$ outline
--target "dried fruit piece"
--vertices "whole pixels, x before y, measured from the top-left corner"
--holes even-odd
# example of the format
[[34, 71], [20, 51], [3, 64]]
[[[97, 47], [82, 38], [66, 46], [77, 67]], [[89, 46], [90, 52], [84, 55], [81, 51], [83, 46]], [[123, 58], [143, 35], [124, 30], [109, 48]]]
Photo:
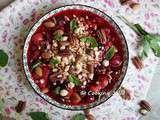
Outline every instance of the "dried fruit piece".
[[138, 56], [136, 56], [132, 58], [132, 62], [137, 69], [141, 70], [144, 66], [142, 62]]
[[78, 104], [81, 100], [81, 98], [78, 93], [73, 93], [70, 99], [71, 99], [72, 103], [74, 104]]
[[123, 87], [122, 86], [119, 90], [119, 93], [122, 98], [122, 99], [127, 100], [131, 100], [131, 95], [129, 90]]
[[16, 107], [15, 108], [15, 109], [17, 113], [21, 113], [25, 108], [26, 106], [26, 102], [24, 101], [19, 101]]
[[43, 71], [41, 67], [37, 67], [35, 68], [35, 72], [38, 76], [42, 77], [43, 73]]
[[47, 59], [51, 58], [51, 53], [49, 52], [44, 52], [43, 54], [42, 52], [42, 57], [43, 59]]
[[43, 90], [42, 88], [42, 93], [46, 94], [47, 92], [48, 94], [49, 90], [48, 88], [44, 88]]
[[147, 110], [147, 111], [151, 111], [151, 107], [150, 103], [149, 103], [145, 100], [141, 100], [143, 101], [140, 101], [139, 105], [143, 108]]

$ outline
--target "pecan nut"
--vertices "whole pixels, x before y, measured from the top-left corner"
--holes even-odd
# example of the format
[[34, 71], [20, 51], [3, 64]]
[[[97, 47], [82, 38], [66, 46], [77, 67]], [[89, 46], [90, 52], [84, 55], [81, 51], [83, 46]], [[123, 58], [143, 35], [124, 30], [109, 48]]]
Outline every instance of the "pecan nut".
[[122, 99], [127, 100], [131, 100], [131, 95], [129, 90], [123, 87], [121, 87], [119, 91], [119, 93]]
[[17, 113], [21, 113], [25, 108], [26, 106], [26, 102], [24, 101], [19, 101], [16, 107], [15, 108], [15, 109]]
[[143, 101], [140, 101], [139, 105], [143, 108], [147, 110], [147, 111], [151, 111], [152, 108], [151, 107], [150, 103], [149, 103], [145, 100], [141, 100]]
[[144, 66], [142, 62], [139, 57], [136, 56], [132, 58], [132, 62], [137, 69], [141, 70]]

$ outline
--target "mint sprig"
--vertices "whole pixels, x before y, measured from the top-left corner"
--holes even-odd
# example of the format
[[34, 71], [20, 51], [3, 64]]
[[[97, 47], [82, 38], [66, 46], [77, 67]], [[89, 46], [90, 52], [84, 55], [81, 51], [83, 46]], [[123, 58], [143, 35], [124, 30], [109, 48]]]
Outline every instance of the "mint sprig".
[[83, 84], [82, 83], [77, 77], [73, 75], [69, 75], [68, 79], [70, 79], [68, 80], [78, 86], [79, 85]]
[[149, 33], [143, 29], [141, 25], [139, 24], [134, 24], [129, 22], [126, 18], [122, 17], [119, 18], [126, 23], [133, 31], [135, 31], [142, 41], [142, 45], [143, 49], [141, 53], [140, 51], [139, 57], [143, 60], [148, 57], [148, 53], [150, 49], [153, 51], [155, 56], [160, 57], [160, 36], [158, 35], [156, 35]]
[[7, 54], [8, 53], [6, 53], [2, 50], [0, 50], [0, 67], [5, 67], [6, 66], [8, 62], [8, 58], [9, 58]]
[[53, 59], [53, 57], [49, 62], [49, 63], [52, 67], [53, 69], [58, 63], [59, 65], [59, 61], [57, 59]]
[[81, 42], [90, 43], [91, 44], [91, 48], [94, 48], [98, 46], [98, 44], [95, 38], [93, 37], [84, 37], [80, 39]]
[[54, 35], [54, 39], [58, 41], [62, 41], [63, 40], [63, 36], [61, 34], [57, 33]]
[[115, 46], [111, 46], [106, 52], [105, 54], [105, 58], [108, 60], [109, 60], [114, 56], [115, 52]]
[[29, 115], [32, 119], [33, 120], [50, 120], [47, 113], [43, 112], [30, 112]]
[[75, 30], [77, 27], [77, 23], [75, 19], [72, 19], [70, 22], [70, 30]]
[[85, 115], [80, 113], [78, 114], [77, 114], [74, 116], [73, 116], [71, 120], [85, 120]]

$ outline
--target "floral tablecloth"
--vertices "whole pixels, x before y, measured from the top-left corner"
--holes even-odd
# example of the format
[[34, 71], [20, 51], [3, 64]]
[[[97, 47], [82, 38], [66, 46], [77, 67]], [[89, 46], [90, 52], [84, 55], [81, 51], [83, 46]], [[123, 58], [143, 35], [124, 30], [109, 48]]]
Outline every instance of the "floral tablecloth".
[[[53, 0], [16, 0], [11, 4], [0, 12], [0, 48], [7, 52], [9, 56], [9, 62], [7, 67], [0, 69], [0, 113], [14, 118], [17, 120], [29, 120], [31, 119], [28, 115], [29, 112], [34, 111], [43, 111], [49, 114], [51, 120], [68, 120], [75, 114], [80, 112], [64, 110], [53, 106], [48, 103], [39, 97], [32, 89], [29, 85], [24, 75], [22, 65], [22, 51], [24, 43], [25, 36], [29, 29], [35, 21], [37, 19], [49, 10], [50, 10], [56, 7], [68, 4], [83, 4], [95, 7], [103, 11], [113, 18], [118, 24], [121, 28], [125, 35], [129, 48], [130, 58], [137, 54], [137, 42], [138, 40], [136, 34], [117, 17], [121, 15], [126, 17], [131, 21], [143, 25], [146, 30], [153, 33], [160, 33], [160, 0], [138, 0], [141, 4], [141, 9], [134, 11], [130, 8], [126, 6], [121, 6], [118, 0]], [[138, 104], [139, 100], [143, 99], [146, 95], [152, 79], [155, 68], [157, 64], [158, 59], [150, 52], [149, 58], [144, 61], [145, 67], [143, 70], [139, 71], [133, 66], [130, 59], [127, 74], [122, 85], [126, 87], [131, 91], [132, 99], [133, 100], [127, 101], [122, 100], [117, 92], [108, 101], [101, 105], [92, 109], [91, 110], [93, 114], [97, 120], [137, 120], [140, 116], [137, 111], [139, 107]], [[17, 103], [18, 100], [25, 100], [27, 103], [27, 107], [23, 112], [19, 114], [15, 112], [14, 107]]]

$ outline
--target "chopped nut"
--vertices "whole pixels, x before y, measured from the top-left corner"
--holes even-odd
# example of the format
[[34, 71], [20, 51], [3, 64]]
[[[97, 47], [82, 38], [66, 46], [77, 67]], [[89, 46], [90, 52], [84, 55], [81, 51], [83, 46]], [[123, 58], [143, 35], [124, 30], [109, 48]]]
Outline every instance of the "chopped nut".
[[47, 92], [48, 94], [49, 90], [48, 88], [44, 88], [43, 90], [42, 88], [42, 93], [46, 94]]
[[67, 72], [69, 71], [70, 66], [69, 65], [65, 67], [64, 71]]
[[46, 28], [51, 28], [55, 27], [55, 23], [51, 21], [47, 22], [45, 22], [44, 25]]
[[81, 79], [82, 77], [81, 73], [80, 75], [79, 73], [78, 78]]
[[119, 93], [122, 98], [122, 99], [127, 100], [131, 100], [131, 96], [129, 90], [123, 87], [122, 86], [119, 90]]
[[65, 35], [63, 38], [63, 41], [67, 41], [68, 39], [67, 35], [66, 37]]
[[92, 80], [94, 76], [94, 74], [89, 74], [89, 76], [88, 77]]
[[66, 41], [61, 41], [58, 43], [62, 46], [66, 46], [70, 45], [70, 42]]
[[64, 18], [66, 21], [70, 21], [69, 17], [68, 16], [64, 16]]
[[41, 67], [36, 67], [35, 69], [35, 73], [39, 76], [41, 77], [43, 75], [43, 71]]
[[68, 95], [68, 91], [64, 89], [60, 91], [60, 95], [64, 97]]
[[68, 87], [72, 89], [73, 88], [75, 87], [75, 84], [71, 82], [68, 84]]
[[60, 29], [58, 30], [57, 30], [52, 34], [57, 35], [55, 34], [63, 35], [64, 33], [64, 31]]
[[132, 62], [135, 66], [137, 69], [141, 70], [144, 66], [142, 62], [139, 57], [136, 56], [132, 58]]
[[57, 72], [59, 70], [55, 68], [51, 70], [54, 72]]
[[24, 101], [19, 101], [16, 107], [15, 108], [15, 109], [17, 113], [21, 113], [25, 108], [26, 106], [26, 102]]
[[40, 79], [39, 82], [40, 84], [44, 84], [45, 80], [44, 82], [44, 79]]
[[66, 47], [65, 46], [61, 46], [60, 49], [60, 50], [64, 50]]
[[49, 52], [46, 52], [42, 53], [42, 58], [44, 59], [48, 59], [52, 57], [51, 53]]
[[139, 105], [143, 108], [147, 110], [147, 111], [151, 111], [151, 105], [145, 100], [141, 100], [143, 101], [140, 101]]
[[102, 66], [108, 67], [109, 65], [109, 61], [107, 60], [103, 60], [102, 64], [104, 65]]

